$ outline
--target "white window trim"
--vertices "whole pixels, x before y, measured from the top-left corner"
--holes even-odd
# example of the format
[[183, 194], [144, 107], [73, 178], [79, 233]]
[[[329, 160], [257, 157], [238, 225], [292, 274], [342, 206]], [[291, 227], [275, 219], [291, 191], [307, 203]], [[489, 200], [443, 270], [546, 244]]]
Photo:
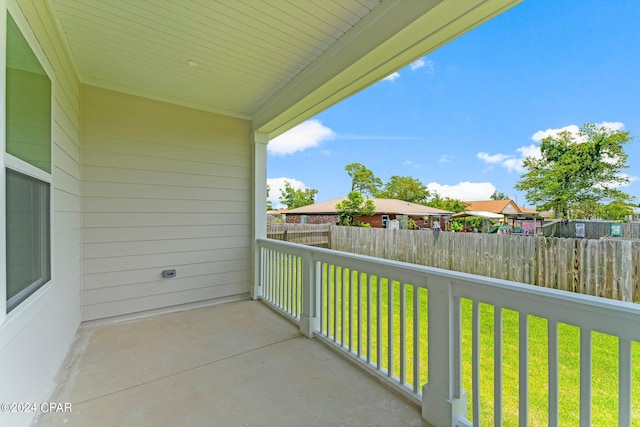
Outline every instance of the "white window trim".
[[10, 14], [34, 54], [40, 63], [51, 83], [51, 127], [50, 132], [51, 160], [51, 171], [54, 169], [53, 131], [54, 123], [55, 93], [55, 74], [52, 67], [16, 1], [12, 0], [0, 0], [0, 52], [5, 52], [0, 57], [0, 155], [0, 176], [0, 271], [6, 272], [6, 167], [12, 169], [46, 182], [50, 184], [49, 204], [50, 224], [49, 230], [50, 246], [50, 271], [51, 279], [44, 284], [24, 301], [7, 314], [6, 274], [0, 274], [0, 328], [8, 327], [12, 320], [20, 317], [25, 313], [30, 313], [37, 311], [34, 307], [41, 307], [51, 294], [49, 291], [54, 284], [55, 270], [54, 238], [55, 234], [54, 225], [54, 191], [52, 173], [47, 173], [16, 157], [6, 153], [6, 71], [7, 15]]
[[52, 180], [51, 178], [51, 174], [44, 171], [14, 156], [8, 153], [5, 153], [5, 167], [21, 173], [28, 176], [35, 178], [46, 183], [51, 184]]

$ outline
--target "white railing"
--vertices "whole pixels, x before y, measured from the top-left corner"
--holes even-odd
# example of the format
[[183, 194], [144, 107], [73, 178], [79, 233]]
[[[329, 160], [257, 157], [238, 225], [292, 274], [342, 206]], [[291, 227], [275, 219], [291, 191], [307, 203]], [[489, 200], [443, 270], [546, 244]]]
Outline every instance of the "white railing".
[[[421, 404], [423, 417], [435, 426], [472, 425], [530, 425], [601, 424], [630, 426], [634, 413], [638, 417], [640, 410], [632, 401], [640, 385], [632, 383], [633, 376], [640, 377], [640, 370], [632, 368], [632, 353], [640, 354], [640, 308], [633, 304], [410, 264], [258, 238], [260, 270], [259, 293], [263, 300], [299, 322], [304, 335], [318, 337], [335, 346], [387, 381], [409, 398]], [[614, 363], [613, 367], [601, 361], [601, 356]], [[467, 390], [471, 396], [467, 403]]]

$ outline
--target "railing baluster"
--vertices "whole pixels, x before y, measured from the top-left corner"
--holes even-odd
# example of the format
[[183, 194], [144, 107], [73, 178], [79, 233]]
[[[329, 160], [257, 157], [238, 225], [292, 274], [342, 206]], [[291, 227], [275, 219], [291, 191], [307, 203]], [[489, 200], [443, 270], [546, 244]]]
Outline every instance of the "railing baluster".
[[519, 315], [519, 427], [528, 427], [528, 392], [529, 388], [528, 373], [528, 356], [529, 352], [528, 347], [528, 315], [521, 312]]
[[453, 309], [452, 332], [454, 336], [453, 342], [454, 346], [452, 353], [453, 361], [453, 395], [460, 398], [463, 394], [462, 385], [462, 311], [461, 299], [455, 296]]
[[399, 365], [400, 373], [399, 378], [402, 385], [406, 385], [406, 285], [404, 282], [400, 282], [400, 293], [399, 297], [400, 299], [399, 303], [400, 329], [399, 333], [400, 335], [400, 352]]
[[261, 265], [262, 271], [261, 273], [263, 290], [262, 291], [262, 299], [269, 300], [268, 296], [269, 288], [269, 274], [270, 270], [269, 261], [269, 250], [266, 248], [261, 248]]
[[354, 325], [354, 303], [353, 299], [354, 281], [354, 275], [359, 273], [355, 271], [350, 271], [349, 278], [349, 314], [348, 318], [349, 324], [349, 332], [348, 347], [350, 352], [354, 351], [353, 350]]
[[357, 291], [358, 295], [357, 300], [358, 313], [357, 324], [357, 354], [358, 358], [362, 358], [362, 341], [363, 339], [362, 334], [363, 312], [363, 308], [362, 293], [363, 289], [362, 278], [362, 273], [358, 270], [357, 279]]
[[497, 306], [494, 306], [494, 426], [498, 427], [502, 426], [503, 398], [503, 370], [502, 365], [503, 353], [502, 346], [503, 342], [502, 331], [503, 327], [502, 316], [503, 312], [501, 307]]
[[278, 261], [279, 253], [275, 251], [272, 255], [272, 261], [271, 259], [272, 267], [272, 281], [271, 302], [275, 304], [277, 303], [277, 299], [278, 279]]
[[478, 300], [473, 300], [472, 317], [472, 382], [473, 404], [473, 425], [476, 427], [480, 427], [480, 347], [480, 309]]
[[388, 305], [387, 309], [388, 313], [387, 342], [388, 364], [387, 362], [388, 370], [388, 376], [391, 377], [393, 376], [394, 368], [394, 299], [393, 280], [387, 278], [388, 298]]
[[557, 427], [559, 423], [559, 372], [558, 349], [558, 325], [556, 321], [552, 320], [548, 320], [548, 369], [549, 391], [548, 395], [549, 403], [549, 426], [553, 427]]
[[294, 272], [295, 270], [294, 294], [294, 305], [295, 309], [294, 314], [295, 312], [296, 317], [300, 317], [300, 287], [302, 283], [302, 271], [303, 273], [302, 263], [303, 261], [301, 257], [296, 257], [296, 262]]
[[331, 325], [332, 313], [331, 315], [332, 305], [332, 295], [331, 291], [332, 275], [331, 270], [332, 266], [328, 263], [325, 263], [326, 271], [325, 270], [326, 292], [326, 332], [327, 330], [326, 336], [330, 338]]
[[368, 274], [367, 277], [367, 342], [366, 359], [368, 364], [370, 364], [372, 360], [372, 324], [372, 299], [373, 279], [372, 275]]
[[591, 331], [582, 327], [580, 333], [580, 424], [584, 426], [591, 426], [591, 421], [592, 369], [592, 342]]
[[266, 263], [266, 256], [267, 248], [260, 248], [260, 285], [262, 285], [262, 293], [261, 297], [266, 299], [267, 293], [267, 272], [269, 271], [269, 267]]
[[377, 314], [376, 319], [377, 329], [376, 327], [377, 349], [377, 369], [380, 370], [382, 366], [382, 307], [382, 286], [380, 277], [377, 277], [376, 314]]
[[421, 373], [420, 352], [420, 346], [421, 342], [420, 339], [421, 335], [420, 326], [420, 289], [418, 286], [414, 286], [413, 299], [413, 358], [414, 362], [413, 377], [413, 389], [414, 393], [419, 393], [421, 390], [420, 371]]
[[285, 258], [286, 265], [285, 266], [285, 270], [287, 278], [286, 282], [285, 295], [285, 302], [284, 306], [286, 311], [291, 314], [292, 312], [291, 296], [292, 284], [292, 266], [293, 256], [288, 254]]
[[347, 303], [346, 290], [346, 283], [349, 276], [350, 269], [344, 268], [342, 270], [341, 293], [341, 301], [342, 299], [341, 308], [341, 329], [340, 342], [342, 347], [345, 347], [346, 327], [346, 307]]
[[630, 427], [632, 418], [632, 385], [631, 381], [632, 375], [632, 348], [631, 341], [627, 339], [619, 338], [619, 394], [618, 398], [619, 406], [619, 420], [618, 425], [621, 427]]
[[284, 269], [285, 262], [285, 258], [286, 254], [281, 253], [279, 259], [279, 278], [278, 282], [279, 284], [279, 296], [277, 304], [281, 309], [283, 308], [284, 294], [286, 280], [285, 267]]
[[324, 335], [328, 337], [329, 324], [328, 317], [329, 319], [328, 312], [329, 301], [328, 292], [328, 284], [327, 271], [328, 267], [326, 263], [321, 263], [319, 275], [320, 275], [319, 285], [321, 289], [320, 321], [321, 329], [324, 328]]
[[339, 276], [340, 278], [339, 272], [340, 268], [336, 264], [334, 267], [334, 274], [333, 295], [334, 299], [333, 312], [333, 341], [336, 342], [338, 333], [338, 290]]

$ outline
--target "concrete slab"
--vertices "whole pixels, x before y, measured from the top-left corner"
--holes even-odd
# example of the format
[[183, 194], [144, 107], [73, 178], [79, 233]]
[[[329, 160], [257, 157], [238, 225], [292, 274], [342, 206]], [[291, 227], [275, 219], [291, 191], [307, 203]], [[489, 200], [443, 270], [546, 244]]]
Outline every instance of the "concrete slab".
[[297, 327], [260, 302], [242, 301], [118, 323], [81, 328], [73, 350], [78, 356], [71, 359], [62, 376], [61, 383], [51, 401], [71, 402], [73, 412], [43, 415], [35, 423], [40, 426], [394, 426], [426, 426], [417, 407], [403, 399], [316, 340], [303, 337]]

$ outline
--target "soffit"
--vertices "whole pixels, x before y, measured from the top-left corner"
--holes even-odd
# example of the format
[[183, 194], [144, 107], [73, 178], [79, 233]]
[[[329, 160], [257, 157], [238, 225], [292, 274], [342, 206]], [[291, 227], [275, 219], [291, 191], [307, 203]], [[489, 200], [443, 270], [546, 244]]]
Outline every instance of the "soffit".
[[[377, 6], [381, 0], [269, 1], [247, 0], [197, 1], [151, 0], [147, 1], [115, 0], [51, 0], [52, 5], [76, 66], [81, 82], [107, 88], [158, 98], [242, 117], [250, 117], [257, 108], [312, 62]], [[197, 61], [200, 66], [192, 67], [185, 64], [189, 60]]]

